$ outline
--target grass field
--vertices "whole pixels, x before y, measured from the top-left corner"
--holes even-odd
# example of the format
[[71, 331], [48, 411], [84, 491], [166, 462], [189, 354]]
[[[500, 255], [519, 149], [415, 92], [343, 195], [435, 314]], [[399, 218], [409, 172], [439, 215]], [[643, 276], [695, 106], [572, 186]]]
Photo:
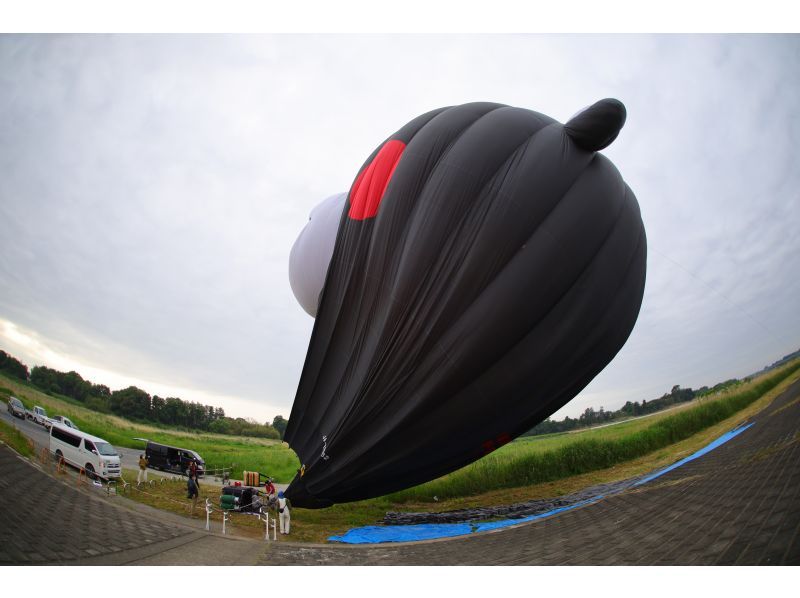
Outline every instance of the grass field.
[[393, 494], [391, 498], [394, 502], [419, 501], [433, 501], [433, 497], [454, 498], [480, 494], [488, 490], [528, 486], [603, 469], [643, 456], [685, 439], [728, 418], [755, 401], [800, 369], [800, 359], [754, 380], [733, 387], [713, 398], [706, 398], [660, 415], [587, 431], [577, 434], [561, 434], [522, 439], [512, 442], [484, 458], [457, 471], [422, 485]]
[[34, 452], [34, 447], [32, 441], [12, 426], [3, 421], [0, 421], [0, 440], [24, 456], [29, 457], [33, 456]]
[[276, 440], [188, 431], [173, 430], [148, 424], [138, 423], [113, 415], [100, 413], [87, 408], [77, 401], [48, 395], [32, 387], [0, 374], [0, 398], [5, 401], [10, 393], [21, 400], [28, 409], [37, 404], [44, 407], [49, 416], [66, 415], [84, 431], [102, 438], [116, 446], [143, 450], [144, 443], [134, 438], [144, 438], [197, 451], [205, 459], [207, 467], [233, 467], [232, 477], [240, 478], [243, 470], [258, 471], [274, 477], [278, 482], [287, 483], [293, 478], [300, 465], [296, 456], [286, 444]]

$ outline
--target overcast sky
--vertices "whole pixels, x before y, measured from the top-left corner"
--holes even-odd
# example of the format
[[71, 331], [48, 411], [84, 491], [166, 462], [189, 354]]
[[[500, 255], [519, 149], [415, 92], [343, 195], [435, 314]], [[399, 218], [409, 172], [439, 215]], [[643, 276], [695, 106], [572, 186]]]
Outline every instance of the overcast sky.
[[267, 420], [290, 411], [314, 321], [297, 305], [288, 282], [288, 254], [311, 209], [326, 196], [348, 189], [361, 164], [379, 142], [417, 115], [437, 107], [473, 101], [493, 101], [537, 110], [564, 122], [583, 107], [605, 97], [618, 97], [628, 108], [628, 120], [617, 140], [605, 151], [639, 198], [649, 243], [647, 282], [641, 314], [629, 341], [609, 366], [555, 417], [578, 414], [588, 406], [615, 409], [628, 400], [655, 399], [676, 384], [695, 388], [755, 371], [800, 347], [800, 37], [795, 35], [649, 36], [578, 35], [410, 36], [280, 35], [258, 36], [57, 36], [1, 35], [0, 52], [0, 347], [28, 364], [71, 370], [114, 389], [134, 384], [152, 393], [222, 406], [227, 414]]

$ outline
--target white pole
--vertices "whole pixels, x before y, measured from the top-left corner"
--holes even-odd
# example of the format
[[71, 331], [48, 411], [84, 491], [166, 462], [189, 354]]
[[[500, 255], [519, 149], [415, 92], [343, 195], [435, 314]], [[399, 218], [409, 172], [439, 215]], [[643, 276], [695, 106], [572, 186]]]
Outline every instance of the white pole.
[[273, 531], [273, 541], [276, 541], [277, 539], [276, 523], [276, 519], [277, 518], [273, 517], [272, 525]]
[[210, 500], [209, 498], [206, 498], [206, 512], [207, 516], [206, 527], [205, 526], [206, 531], [210, 531], [210, 515], [212, 511]]

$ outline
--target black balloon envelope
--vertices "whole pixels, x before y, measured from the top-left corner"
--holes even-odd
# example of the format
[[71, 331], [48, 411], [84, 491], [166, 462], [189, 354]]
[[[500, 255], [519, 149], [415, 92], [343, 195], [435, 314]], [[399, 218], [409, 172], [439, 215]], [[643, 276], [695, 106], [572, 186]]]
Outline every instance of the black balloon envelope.
[[473, 103], [435, 110], [416, 118], [380, 144], [358, 172], [338, 217], [338, 231], [316, 311], [316, 321], [285, 438], [300, 458], [302, 468], [285, 493], [295, 506], [313, 508], [378, 496], [428, 481], [477, 460], [523, 433], [565, 405], [607, 365], [627, 340], [639, 313], [645, 284], [646, 238], [637, 200], [612, 163], [597, 151], [611, 143], [625, 122], [625, 108], [618, 100], [605, 99], [584, 110], [564, 125], [538, 112], [491, 103]]

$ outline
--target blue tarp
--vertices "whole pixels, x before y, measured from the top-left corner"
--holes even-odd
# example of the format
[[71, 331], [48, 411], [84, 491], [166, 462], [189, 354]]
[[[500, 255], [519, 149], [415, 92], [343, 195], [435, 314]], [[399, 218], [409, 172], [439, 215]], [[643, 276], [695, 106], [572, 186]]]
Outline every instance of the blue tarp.
[[602, 499], [604, 495], [599, 495], [589, 499], [542, 513], [517, 519], [510, 519], [476, 524], [474, 531], [479, 532], [492, 530], [511, 526], [517, 524], [547, 517], [596, 502]]
[[[341, 536], [331, 536], [328, 541], [352, 544], [369, 544], [395, 542], [408, 542], [453, 537], [503, 528], [551, 516], [599, 501], [605, 496], [601, 494], [582, 501], [542, 513], [522, 518], [480, 523], [451, 523], [379, 526], [369, 526], [352, 529]], [[706, 454], [735, 437], [754, 424], [750, 423], [730, 431], [691, 455], [663, 469], [657, 471], [635, 482], [628, 487], [639, 486]]]
[[329, 537], [330, 541], [354, 544], [361, 544], [395, 542], [408, 542], [459, 536], [511, 526], [530, 521], [543, 518], [595, 502], [601, 499], [602, 495], [590, 499], [542, 513], [522, 518], [480, 523], [454, 523], [378, 526], [368, 526], [349, 530], [342, 536]]
[[391, 526], [368, 526], [349, 530], [342, 536], [334, 536], [329, 538], [330, 541], [354, 544], [362, 544], [392, 542], [407, 542], [466, 535], [472, 533], [474, 527], [468, 523], [445, 523], [439, 524], [395, 525]]

